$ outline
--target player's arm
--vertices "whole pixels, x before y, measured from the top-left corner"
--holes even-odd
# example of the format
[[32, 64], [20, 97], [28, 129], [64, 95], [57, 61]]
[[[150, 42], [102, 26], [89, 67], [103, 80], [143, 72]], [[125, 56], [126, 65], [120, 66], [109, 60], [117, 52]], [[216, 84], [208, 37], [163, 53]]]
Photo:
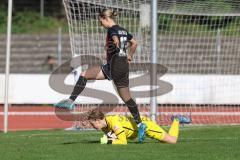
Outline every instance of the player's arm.
[[112, 38], [113, 40], [113, 42], [118, 49], [119, 47], [119, 43], [120, 43], [118, 38], [115, 34]]
[[111, 118], [113, 119], [108, 119], [109, 125], [109, 129], [115, 134], [116, 138], [112, 140], [112, 144], [127, 144], [127, 138], [121, 123], [120, 123], [116, 117]]
[[119, 47], [120, 43], [118, 36], [117, 30], [116, 30], [112, 28], [110, 28], [109, 30], [108, 28], [108, 32], [107, 30], [109, 37], [109, 38], [113, 40], [113, 43], [118, 49], [120, 46]]
[[[127, 138], [124, 129], [119, 121], [119, 117], [117, 116], [108, 116], [110, 117], [106, 117], [105, 119], [108, 125], [108, 127], [107, 128], [103, 128], [102, 131], [108, 136], [102, 137], [100, 140], [102, 145], [103, 144], [127, 144]], [[107, 140], [106, 138], [107, 137]]]
[[115, 34], [113, 37], [112, 35], [112, 40], [114, 41], [109, 42], [108, 46], [107, 47], [107, 52], [110, 53], [118, 53], [120, 51], [119, 44], [120, 46], [120, 42], [117, 36]]
[[136, 50], [137, 46], [137, 41], [133, 38], [129, 41], [130, 43], [130, 48], [128, 56], [128, 61], [131, 61], [134, 54]]
[[123, 128], [121, 124], [121, 123], [116, 120], [113, 120], [111, 123], [111, 128], [115, 135], [116, 135], [116, 139], [112, 140], [112, 144], [127, 144], [127, 138]]

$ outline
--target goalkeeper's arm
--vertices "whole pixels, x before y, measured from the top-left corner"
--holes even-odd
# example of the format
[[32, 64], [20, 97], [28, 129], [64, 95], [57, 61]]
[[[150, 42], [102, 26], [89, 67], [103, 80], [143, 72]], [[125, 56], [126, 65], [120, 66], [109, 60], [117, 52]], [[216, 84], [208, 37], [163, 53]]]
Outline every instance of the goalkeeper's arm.
[[113, 143], [111, 144], [120, 144], [124, 145], [127, 144], [127, 138], [125, 133], [123, 129], [122, 131], [121, 131], [117, 134], [115, 133], [117, 138], [111, 142]]
[[112, 144], [127, 144], [127, 138], [124, 130], [121, 124], [117, 121], [116, 121], [112, 124], [115, 124], [111, 127], [114, 129], [112, 129], [115, 135], [116, 135], [116, 139], [112, 141]]
[[108, 144], [123, 144], [121, 145], [127, 144], [127, 138], [124, 130], [121, 124], [122, 123], [120, 123], [117, 121], [113, 120], [110, 126], [110, 130], [113, 132], [109, 134], [116, 134], [111, 136], [108, 135]]
[[[121, 132], [119, 133], [121, 134], [116, 135], [113, 133], [108, 132], [107, 135], [105, 133], [101, 139], [100, 137], [100, 143], [103, 144], [123, 144], [121, 145], [127, 144], [127, 141], [126, 136], [124, 132], [125, 131]], [[111, 135], [108, 134], [110, 133]]]

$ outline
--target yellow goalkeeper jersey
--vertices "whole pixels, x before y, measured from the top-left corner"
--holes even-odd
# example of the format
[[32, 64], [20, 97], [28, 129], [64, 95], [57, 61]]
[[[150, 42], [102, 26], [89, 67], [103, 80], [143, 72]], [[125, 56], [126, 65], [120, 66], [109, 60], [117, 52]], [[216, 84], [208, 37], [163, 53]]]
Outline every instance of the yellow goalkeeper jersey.
[[[107, 134], [109, 132], [110, 132], [114, 133], [117, 137], [118, 138], [111, 143], [114, 144], [127, 144], [127, 139], [132, 139], [136, 138], [138, 134], [138, 130], [137, 125], [132, 117], [116, 115], [111, 115], [113, 116], [107, 116], [106, 115], [105, 120], [107, 124], [107, 127], [102, 129], [103, 132]], [[161, 140], [164, 139], [166, 133], [167, 132], [163, 129], [157, 124], [146, 117], [141, 117], [142, 122], [146, 124], [147, 127], [146, 134], [149, 137], [157, 140]]]
[[[107, 127], [103, 128], [102, 131], [107, 134], [109, 132], [110, 132], [114, 133], [117, 137], [118, 138], [111, 143], [114, 144], [127, 144], [127, 139], [132, 139], [136, 138], [138, 134], [138, 130], [137, 125], [132, 117], [127, 116], [115, 115], [110, 115], [112, 116], [107, 116], [106, 115], [105, 120], [107, 124]], [[166, 134], [166, 131], [163, 129], [157, 124], [146, 117], [141, 117], [142, 122], [146, 124], [147, 127], [146, 134], [149, 137], [158, 140], [163, 140]]]
[[127, 144], [127, 139], [133, 139], [137, 137], [137, 125], [134, 121], [132, 117], [123, 116], [117, 115], [112, 115], [110, 116], [106, 116], [105, 118], [107, 125], [107, 127], [102, 129], [103, 132], [107, 134], [109, 132], [113, 132], [117, 137], [118, 138], [111, 143], [113, 144]]

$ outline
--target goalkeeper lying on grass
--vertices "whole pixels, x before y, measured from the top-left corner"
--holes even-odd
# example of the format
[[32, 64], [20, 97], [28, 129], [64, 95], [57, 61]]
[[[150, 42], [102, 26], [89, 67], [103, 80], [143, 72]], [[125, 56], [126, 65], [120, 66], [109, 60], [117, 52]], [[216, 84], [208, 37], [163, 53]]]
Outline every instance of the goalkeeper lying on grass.
[[[100, 140], [101, 144], [127, 144], [127, 139], [133, 139], [137, 137], [138, 133], [138, 128], [132, 117], [116, 115], [106, 116], [98, 109], [97, 109], [90, 111], [88, 115], [88, 119], [90, 123], [95, 129], [99, 130], [101, 129], [105, 134]], [[168, 132], [164, 130], [154, 122], [149, 119], [146, 117], [141, 117], [142, 121], [146, 124], [147, 128], [146, 131], [146, 135], [149, 137], [166, 143], [175, 144], [177, 141], [179, 133], [179, 123], [190, 123], [191, 121], [188, 117], [182, 116], [177, 116], [172, 119], [173, 121], [170, 128]]]

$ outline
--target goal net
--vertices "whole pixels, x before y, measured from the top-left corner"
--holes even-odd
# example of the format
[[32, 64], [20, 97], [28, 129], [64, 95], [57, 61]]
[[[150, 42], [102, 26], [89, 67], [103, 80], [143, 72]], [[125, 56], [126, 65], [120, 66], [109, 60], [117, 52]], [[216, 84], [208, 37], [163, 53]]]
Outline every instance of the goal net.
[[[236, 0], [183, 0], [179, 1], [173, 0], [158, 0], [158, 7], [158, 72], [157, 100], [158, 104], [157, 112], [158, 114], [157, 121], [161, 124], [168, 124], [172, 115], [180, 114], [191, 116], [193, 124], [240, 124], [240, 118], [240, 40], [240, 3]], [[81, 66], [81, 71], [92, 65], [98, 65], [105, 62], [104, 48], [106, 36], [106, 30], [102, 27], [98, 21], [98, 13], [105, 8], [109, 8], [118, 12], [116, 22], [133, 34], [138, 43], [138, 47], [132, 63], [130, 67], [130, 78], [131, 91], [139, 106], [141, 113], [148, 115], [150, 111], [149, 102], [149, 86], [150, 82], [149, 72], [149, 68], [151, 56], [151, 29], [150, 25], [151, 17], [151, 0], [63, 0], [69, 27], [69, 32], [73, 59], [79, 59], [74, 67]], [[91, 107], [105, 107], [110, 112], [125, 113], [129, 112], [116, 94], [110, 83], [106, 81], [90, 82], [87, 87], [84, 93], [87, 97], [80, 96], [77, 100], [79, 104], [79, 111], [85, 111]]]

